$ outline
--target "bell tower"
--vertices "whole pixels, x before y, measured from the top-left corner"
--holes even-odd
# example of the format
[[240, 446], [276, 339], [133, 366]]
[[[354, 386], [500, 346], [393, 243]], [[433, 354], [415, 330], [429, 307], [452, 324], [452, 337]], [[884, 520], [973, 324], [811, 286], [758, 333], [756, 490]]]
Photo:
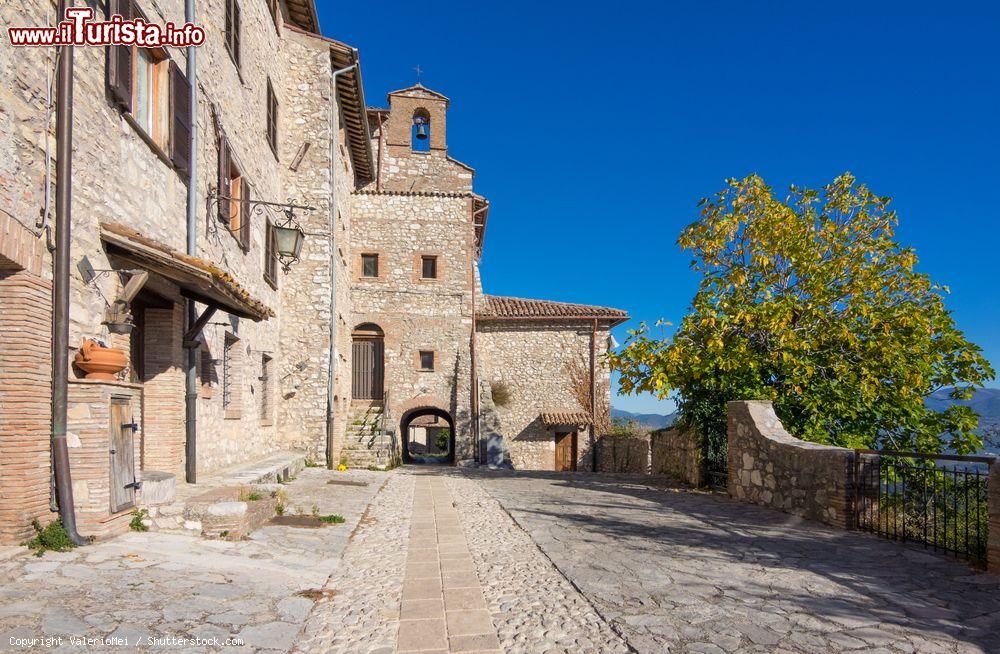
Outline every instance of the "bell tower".
[[388, 96], [389, 107], [388, 118], [380, 124], [379, 143], [380, 178], [382, 190], [397, 192], [432, 192], [465, 193], [472, 192], [474, 170], [449, 156], [446, 139], [449, 98], [418, 83], [406, 89], [390, 92]]
[[391, 147], [404, 147], [412, 151], [447, 152], [446, 129], [446, 119], [449, 99], [441, 94], [426, 88], [418, 83], [411, 87], [388, 94], [390, 117], [386, 127], [387, 145]]

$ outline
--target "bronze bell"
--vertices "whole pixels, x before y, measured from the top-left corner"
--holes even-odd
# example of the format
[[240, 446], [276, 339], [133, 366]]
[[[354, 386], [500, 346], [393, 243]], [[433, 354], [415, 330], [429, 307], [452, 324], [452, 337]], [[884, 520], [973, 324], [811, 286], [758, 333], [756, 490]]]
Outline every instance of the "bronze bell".
[[426, 140], [428, 137], [425, 122], [418, 122], [417, 125], [416, 138], [422, 140]]

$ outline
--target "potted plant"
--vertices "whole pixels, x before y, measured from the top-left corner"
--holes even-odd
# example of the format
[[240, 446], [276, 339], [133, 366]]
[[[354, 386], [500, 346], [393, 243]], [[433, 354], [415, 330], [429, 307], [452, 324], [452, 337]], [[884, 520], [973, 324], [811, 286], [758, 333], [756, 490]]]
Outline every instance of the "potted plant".
[[85, 338], [83, 344], [75, 356], [74, 363], [86, 373], [86, 379], [96, 380], [115, 381], [118, 373], [125, 369], [128, 364], [127, 358], [123, 349], [106, 347], [97, 341]]

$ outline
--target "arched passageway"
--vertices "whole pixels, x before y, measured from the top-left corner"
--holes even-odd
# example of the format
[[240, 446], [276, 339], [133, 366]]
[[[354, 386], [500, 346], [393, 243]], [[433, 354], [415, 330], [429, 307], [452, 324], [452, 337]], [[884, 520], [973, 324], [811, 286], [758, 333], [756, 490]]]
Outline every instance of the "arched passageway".
[[411, 410], [404, 414], [400, 426], [400, 433], [402, 437], [402, 456], [404, 463], [423, 464], [453, 464], [455, 457], [455, 437], [454, 422], [449, 412], [433, 407], [425, 407]]

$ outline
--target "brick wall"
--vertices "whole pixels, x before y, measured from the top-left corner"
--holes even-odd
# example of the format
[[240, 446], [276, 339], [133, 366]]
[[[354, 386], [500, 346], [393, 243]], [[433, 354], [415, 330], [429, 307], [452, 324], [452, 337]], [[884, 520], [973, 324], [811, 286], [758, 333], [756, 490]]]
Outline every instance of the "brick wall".
[[688, 485], [698, 487], [702, 485], [703, 465], [702, 451], [697, 433], [679, 428], [672, 428], [655, 432], [651, 436], [651, 472], [655, 475], [664, 475]]
[[0, 271], [0, 379], [4, 380], [0, 393], [0, 542], [18, 542], [31, 535], [31, 521], [37, 518], [46, 522], [54, 516], [49, 510], [51, 386], [51, 284], [27, 271]]
[[[143, 409], [142, 468], [174, 473], [183, 478], [184, 471], [185, 421], [185, 396], [184, 367], [185, 353], [182, 346], [183, 307], [175, 303], [172, 309], [146, 309]], [[205, 432], [204, 427], [199, 430]]]
[[765, 506], [841, 528], [853, 528], [853, 492], [854, 452], [848, 449], [817, 444], [799, 440], [786, 432], [769, 401], [736, 401], [728, 403], [728, 493], [738, 500]]
[[[82, 380], [73, 380], [69, 383], [67, 437], [78, 530], [82, 535], [104, 538], [128, 531], [132, 508], [112, 514], [110, 510], [110, 487], [111, 481], [109, 463], [110, 452], [109, 429], [111, 398], [125, 398], [131, 406], [133, 418], [138, 422], [141, 409], [142, 387], [136, 384]], [[138, 435], [132, 439], [135, 467], [134, 473], [137, 477], [140, 458], [140, 440]]]
[[650, 474], [650, 436], [616, 436], [606, 435], [598, 438], [596, 446], [597, 459], [596, 466], [598, 472], [615, 473]]

